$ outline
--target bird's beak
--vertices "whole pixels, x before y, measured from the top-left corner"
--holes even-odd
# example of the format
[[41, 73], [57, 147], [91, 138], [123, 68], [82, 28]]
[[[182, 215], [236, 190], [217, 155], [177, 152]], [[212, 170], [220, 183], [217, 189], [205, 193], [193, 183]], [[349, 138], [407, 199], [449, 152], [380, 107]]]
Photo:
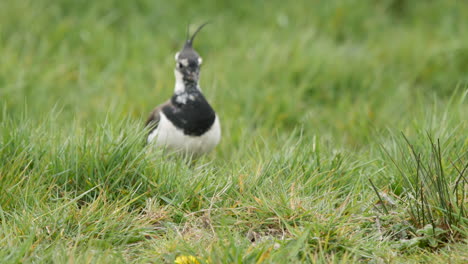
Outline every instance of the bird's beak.
[[198, 73], [196, 72], [191, 72], [187, 75], [187, 79], [194, 81], [196, 81], [198, 78]]

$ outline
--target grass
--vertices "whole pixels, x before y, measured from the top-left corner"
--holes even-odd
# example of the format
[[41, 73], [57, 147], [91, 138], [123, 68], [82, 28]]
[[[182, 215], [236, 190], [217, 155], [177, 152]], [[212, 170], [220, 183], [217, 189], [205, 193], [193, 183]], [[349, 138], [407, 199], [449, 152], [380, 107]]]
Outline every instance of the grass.
[[[400, 157], [395, 159], [388, 153], [397, 170], [402, 176], [401, 190], [402, 194], [395, 196], [402, 201], [399, 205], [407, 208], [409, 222], [398, 227], [396, 231], [398, 235], [409, 236], [411, 240], [404, 240], [403, 247], [416, 246], [437, 248], [447, 242], [456, 242], [466, 237], [467, 231], [466, 199], [465, 190], [468, 183], [465, 174], [468, 164], [461, 156], [451, 157], [449, 153], [442, 150], [440, 140], [434, 141], [429, 134], [426, 147], [414, 146], [403, 134], [404, 144], [398, 144]], [[370, 179], [369, 180], [379, 199], [380, 205], [387, 218], [391, 219], [393, 215], [398, 215], [399, 208], [391, 213], [391, 209], [387, 208], [389, 204], [393, 207], [398, 204], [390, 199], [384, 199]], [[459, 142], [446, 142], [445, 148], [456, 149]], [[453, 161], [446, 162], [451, 158], [457, 158]], [[457, 152], [464, 152], [459, 148]], [[421, 148], [426, 150], [420, 153]]]
[[[319, 262], [346, 263], [359, 262], [382, 263], [463, 263], [467, 261], [466, 201], [467, 189], [465, 168], [468, 161], [467, 121], [468, 65], [468, 5], [461, 1], [350, 0], [340, 1], [298, 1], [288, 5], [281, 1], [148, 1], [55, 1], [8, 0], [0, 2], [0, 256], [1, 263], [173, 263], [193, 256], [201, 263], [284, 263]], [[143, 147], [145, 118], [151, 109], [168, 98], [173, 90], [173, 56], [183, 43], [187, 22], [196, 25], [208, 20], [214, 21], [197, 38], [195, 46], [204, 59], [201, 87], [221, 117], [223, 138], [215, 152], [190, 165], [178, 156], [166, 156]]]

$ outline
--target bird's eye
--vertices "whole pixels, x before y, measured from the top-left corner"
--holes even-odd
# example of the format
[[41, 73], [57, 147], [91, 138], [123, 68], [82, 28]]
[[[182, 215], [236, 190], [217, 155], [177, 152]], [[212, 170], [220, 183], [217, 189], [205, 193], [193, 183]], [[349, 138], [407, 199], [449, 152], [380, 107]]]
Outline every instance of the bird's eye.
[[179, 62], [180, 63], [177, 63], [178, 68], [182, 68], [183, 66], [183, 64]]

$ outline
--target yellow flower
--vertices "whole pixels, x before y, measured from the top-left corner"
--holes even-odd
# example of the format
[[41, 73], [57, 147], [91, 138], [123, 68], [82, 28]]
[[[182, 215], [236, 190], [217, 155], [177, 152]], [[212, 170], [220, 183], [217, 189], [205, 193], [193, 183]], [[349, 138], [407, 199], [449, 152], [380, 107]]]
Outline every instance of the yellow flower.
[[200, 262], [193, 256], [178, 256], [175, 260], [175, 264], [200, 264]]

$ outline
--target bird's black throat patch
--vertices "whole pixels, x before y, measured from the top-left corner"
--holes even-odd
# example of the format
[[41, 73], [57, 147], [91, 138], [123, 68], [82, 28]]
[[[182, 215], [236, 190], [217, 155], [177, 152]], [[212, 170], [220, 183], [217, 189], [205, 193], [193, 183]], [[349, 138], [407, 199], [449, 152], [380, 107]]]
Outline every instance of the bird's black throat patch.
[[[167, 118], [178, 128], [182, 130], [185, 135], [194, 136], [201, 136], [211, 128], [216, 118], [215, 112], [209, 104], [201, 92], [197, 90], [197, 91], [184, 92], [185, 94], [174, 95], [171, 99], [171, 104], [167, 106], [163, 107], [162, 111]], [[185, 100], [181, 100], [181, 96], [184, 97]]]

